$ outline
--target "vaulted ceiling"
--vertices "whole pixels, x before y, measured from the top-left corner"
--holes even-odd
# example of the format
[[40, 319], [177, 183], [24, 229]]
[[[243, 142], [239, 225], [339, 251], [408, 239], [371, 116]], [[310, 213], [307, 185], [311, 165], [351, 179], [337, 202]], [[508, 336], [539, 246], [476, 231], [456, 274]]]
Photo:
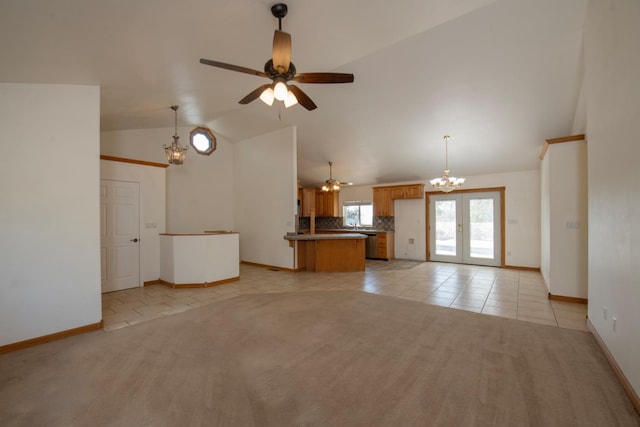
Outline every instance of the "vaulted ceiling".
[[299, 72], [328, 71], [354, 73], [355, 83], [331, 85], [299, 85], [319, 106], [311, 112], [298, 105], [287, 109], [277, 103], [270, 107], [257, 100], [245, 106], [237, 102], [267, 79], [199, 64], [201, 57], [261, 70], [271, 54], [272, 34], [278, 23], [269, 10], [276, 0], [3, 0], [0, 4], [0, 82], [82, 84], [101, 85], [101, 125], [102, 131], [166, 127], [171, 129], [174, 120], [169, 105], [180, 105], [180, 126], [205, 124], [230, 143], [293, 124], [298, 128], [298, 169], [301, 182], [307, 186], [326, 180], [329, 160], [334, 162], [333, 178], [367, 184], [429, 179], [441, 175], [444, 164], [443, 135], [450, 134], [449, 161], [453, 173], [464, 176], [539, 168], [537, 157], [544, 139], [568, 135], [572, 130], [581, 81], [582, 28], [587, 0], [369, 0], [286, 1], [290, 11], [281, 25], [293, 36], [292, 60]]

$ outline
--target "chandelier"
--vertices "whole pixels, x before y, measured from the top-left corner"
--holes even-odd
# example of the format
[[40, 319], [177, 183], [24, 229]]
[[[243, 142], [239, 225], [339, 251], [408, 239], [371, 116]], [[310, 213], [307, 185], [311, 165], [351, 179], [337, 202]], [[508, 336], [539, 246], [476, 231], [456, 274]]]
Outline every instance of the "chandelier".
[[324, 185], [321, 188], [322, 191], [327, 192], [336, 192], [340, 191], [340, 182], [332, 178], [332, 162], [329, 162], [330, 170], [330, 178], [326, 180]]
[[170, 146], [163, 145], [167, 158], [169, 164], [179, 165], [183, 164], [186, 156], [186, 152], [188, 149], [188, 147], [182, 147], [178, 141], [179, 137], [177, 133], [177, 111], [179, 107], [174, 105], [170, 107], [174, 112], [175, 118], [175, 132], [173, 136], [173, 141]]
[[465, 178], [460, 178], [454, 177], [449, 175], [450, 171], [448, 167], [448, 141], [450, 138], [449, 134], [444, 136], [445, 146], [445, 165], [444, 176], [430, 180], [430, 182], [434, 189], [447, 193], [448, 193], [456, 189], [460, 188], [465, 181]]

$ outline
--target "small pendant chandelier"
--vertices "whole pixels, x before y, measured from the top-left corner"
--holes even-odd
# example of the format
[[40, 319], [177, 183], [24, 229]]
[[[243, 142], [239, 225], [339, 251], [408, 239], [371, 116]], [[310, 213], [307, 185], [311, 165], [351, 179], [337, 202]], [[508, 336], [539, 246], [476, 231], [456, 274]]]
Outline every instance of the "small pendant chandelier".
[[178, 142], [179, 137], [177, 133], [177, 111], [179, 107], [174, 105], [170, 107], [174, 112], [175, 118], [175, 132], [173, 136], [173, 141], [170, 146], [163, 145], [167, 158], [169, 164], [179, 165], [183, 164], [186, 157], [187, 146], [183, 147]]
[[460, 188], [465, 181], [465, 178], [460, 178], [449, 176], [450, 171], [448, 167], [448, 141], [450, 138], [449, 134], [444, 136], [445, 146], [445, 167], [444, 174], [442, 177], [429, 180], [434, 189], [447, 193], [448, 193], [456, 189]]

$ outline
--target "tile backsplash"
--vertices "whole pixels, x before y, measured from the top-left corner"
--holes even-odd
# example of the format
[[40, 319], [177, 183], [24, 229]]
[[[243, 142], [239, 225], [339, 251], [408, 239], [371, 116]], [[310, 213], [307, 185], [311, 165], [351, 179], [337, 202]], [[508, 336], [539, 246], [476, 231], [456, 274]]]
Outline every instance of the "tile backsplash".
[[[343, 228], [343, 217], [316, 217], [315, 223], [316, 225], [316, 229], [339, 229]], [[395, 224], [394, 223], [394, 217], [373, 217], [373, 228], [377, 230], [394, 231]], [[299, 230], [305, 230], [310, 229], [310, 217], [299, 217]]]

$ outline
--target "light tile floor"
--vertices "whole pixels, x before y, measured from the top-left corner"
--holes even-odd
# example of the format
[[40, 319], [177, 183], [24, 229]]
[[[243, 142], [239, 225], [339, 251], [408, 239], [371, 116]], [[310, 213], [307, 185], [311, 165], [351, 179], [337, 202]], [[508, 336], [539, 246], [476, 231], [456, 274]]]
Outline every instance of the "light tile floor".
[[108, 293], [102, 295], [103, 319], [106, 330], [112, 330], [198, 307], [246, 293], [321, 291], [343, 289], [356, 290], [491, 315], [577, 330], [588, 330], [586, 325], [587, 305], [547, 300], [547, 292], [540, 273], [487, 267], [428, 262], [368, 261], [366, 272], [334, 273], [283, 272], [244, 264], [240, 264], [240, 281], [207, 288], [173, 289], [160, 284]]

